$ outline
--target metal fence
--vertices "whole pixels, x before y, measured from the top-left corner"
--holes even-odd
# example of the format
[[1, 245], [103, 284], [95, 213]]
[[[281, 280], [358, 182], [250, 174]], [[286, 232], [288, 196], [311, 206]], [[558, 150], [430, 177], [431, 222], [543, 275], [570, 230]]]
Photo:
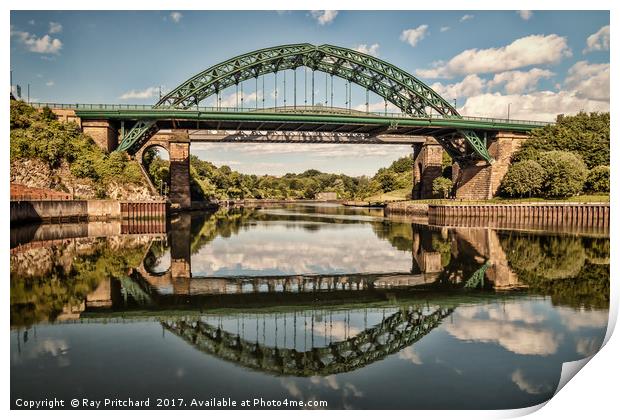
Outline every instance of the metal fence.
[[[343, 115], [364, 116], [417, 119], [426, 120], [430, 119], [439, 120], [462, 120], [486, 122], [502, 124], [518, 124], [542, 126], [553, 124], [553, 122], [511, 119], [493, 118], [473, 116], [451, 116], [436, 114], [432, 114], [422, 117], [402, 113], [382, 112], [366, 112], [355, 109], [326, 107], [320, 106], [289, 106], [273, 108], [253, 107], [203, 107], [197, 106], [185, 111], [236, 113], [297, 113]], [[94, 111], [148, 111], [152, 112], [184, 111], [179, 109], [168, 107], [161, 107], [155, 108], [151, 105], [121, 104], [78, 104], [31, 102], [31, 106], [38, 108], [48, 107], [52, 109], [60, 109]]]

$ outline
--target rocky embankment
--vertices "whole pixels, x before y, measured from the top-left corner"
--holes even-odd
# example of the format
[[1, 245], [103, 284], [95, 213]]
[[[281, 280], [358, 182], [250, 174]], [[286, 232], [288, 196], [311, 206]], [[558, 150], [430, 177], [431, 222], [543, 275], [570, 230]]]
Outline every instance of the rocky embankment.
[[150, 200], [160, 198], [149, 190], [146, 181], [142, 184], [125, 184], [117, 182], [111, 182], [102, 187], [96, 185], [91, 179], [74, 177], [65, 161], [57, 168], [51, 168], [44, 162], [37, 159], [18, 159], [11, 161], [10, 172], [10, 182], [30, 187], [50, 189], [71, 194], [76, 199], [85, 199], [108, 198], [119, 200]]

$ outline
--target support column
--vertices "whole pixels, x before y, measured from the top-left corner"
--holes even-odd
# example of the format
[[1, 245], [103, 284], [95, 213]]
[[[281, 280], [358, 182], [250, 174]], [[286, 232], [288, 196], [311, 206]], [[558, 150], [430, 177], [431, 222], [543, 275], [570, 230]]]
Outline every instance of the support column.
[[462, 199], [477, 200], [491, 199], [496, 195], [502, 180], [510, 165], [511, 158], [520, 148], [522, 144], [529, 136], [524, 134], [520, 134], [508, 132], [498, 132], [494, 138], [490, 140], [488, 148], [490, 156], [495, 160], [492, 165], [482, 161], [467, 163], [453, 166], [453, 178], [456, 188], [456, 198]]
[[83, 133], [91, 137], [99, 147], [108, 152], [114, 151], [118, 145], [118, 134], [116, 128], [113, 123], [108, 120], [82, 120], [82, 129]]
[[170, 193], [169, 197], [172, 205], [182, 209], [189, 209], [191, 205], [190, 180], [190, 169], [189, 148], [190, 146], [189, 139], [182, 141], [175, 140], [170, 142], [169, 154], [170, 162]]
[[422, 199], [433, 198], [432, 186], [433, 180], [442, 175], [442, 160], [443, 148], [433, 137], [427, 137], [426, 142], [422, 145], [416, 157], [416, 151], [414, 147], [414, 166], [413, 170], [414, 176], [414, 184], [412, 194], [412, 199]]

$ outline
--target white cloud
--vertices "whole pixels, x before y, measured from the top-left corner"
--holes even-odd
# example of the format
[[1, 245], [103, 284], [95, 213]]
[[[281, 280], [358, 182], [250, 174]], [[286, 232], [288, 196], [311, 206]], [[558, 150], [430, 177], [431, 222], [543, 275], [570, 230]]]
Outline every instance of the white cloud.
[[562, 336], [551, 329], [545, 327], [545, 319], [536, 319], [532, 322], [526, 322], [531, 319], [531, 310], [520, 308], [516, 305], [509, 307], [505, 313], [499, 304], [495, 304], [484, 307], [471, 308], [463, 307], [457, 308], [453, 314], [451, 322], [445, 325], [445, 330], [451, 335], [461, 340], [488, 343], [495, 343], [516, 354], [546, 356], [557, 352]]
[[569, 57], [573, 54], [567, 44], [567, 38], [553, 34], [549, 35], [531, 35], [515, 40], [509, 45], [497, 48], [479, 49], [474, 48], [465, 50], [446, 62], [441, 61], [434, 64], [432, 69], [417, 69], [416, 73], [422, 77], [431, 78], [449, 78], [461, 74], [500, 72], [533, 65], [555, 64], [565, 57]]
[[602, 27], [595, 33], [589, 36], [586, 41], [587, 47], [583, 51], [584, 54], [595, 51], [608, 51], [610, 44], [610, 26], [608, 25]]
[[49, 87], [51, 87], [55, 85], [55, 82], [51, 80], [45, 83], [45, 85]]
[[564, 84], [566, 89], [574, 92], [577, 97], [585, 99], [589, 99], [603, 101], [609, 101], [610, 95], [610, 67], [609, 63], [591, 64], [586, 61], [579, 61], [572, 66], [568, 71]]
[[122, 94], [119, 98], [123, 100], [132, 99], [147, 99], [157, 97], [159, 93], [159, 87], [149, 87], [142, 90], [131, 90]]
[[[402, 111], [392, 104], [388, 102], [387, 105], [387, 110], [385, 106], [385, 101], [381, 101], [379, 102], [369, 103], [368, 108], [368, 112], [383, 112], [387, 111], [389, 113], [399, 113]], [[366, 112], [366, 104], [362, 103], [355, 106], [352, 108], [358, 111]]]
[[181, 20], [183, 16], [182, 13], [174, 11], [176, 12], [170, 12], [170, 17], [174, 23], [179, 23]]
[[406, 154], [411, 153], [411, 146], [389, 145], [364, 145], [360, 144], [353, 147], [349, 145], [329, 144], [282, 144], [270, 143], [266, 144], [258, 143], [246, 143], [242, 144], [224, 143], [199, 143], [197, 142], [192, 144], [192, 151], [196, 150], [209, 151], [215, 148], [219, 151], [228, 152], [235, 154], [242, 152], [248, 155], [257, 156], [278, 155], [301, 154], [305, 153], [314, 157], [321, 158], [330, 158], [337, 159], [342, 157], [389, 156], [396, 153]]
[[516, 369], [513, 373], [511, 377], [512, 381], [523, 391], [529, 394], [535, 395], [549, 392], [554, 388], [548, 383], [538, 383], [531, 380], [526, 377], [524, 373], [521, 369]]
[[321, 26], [331, 23], [335, 19], [338, 14], [338, 11], [328, 10], [311, 10], [311, 15]]
[[440, 28], [440, 32], [445, 32], [451, 29], [449, 26], [443, 26]]
[[416, 46], [418, 42], [425, 38], [427, 34], [428, 26], [424, 24], [419, 26], [416, 28], [407, 29], [402, 31], [400, 38], [400, 40], [409, 43], [412, 47]]
[[533, 12], [530, 10], [519, 10], [521, 11], [517, 11], [517, 12], [522, 19], [527, 21], [528, 20], [533, 16]]
[[45, 35], [39, 38], [34, 34], [22, 31], [12, 31], [10, 35], [17, 38], [29, 51], [44, 54], [58, 54], [63, 44], [59, 39], [53, 38], [49, 35]]
[[503, 95], [499, 93], [486, 93], [476, 96], [468, 97], [463, 107], [459, 108], [459, 112], [463, 115], [472, 116], [483, 116], [493, 118], [506, 118], [508, 105], [510, 103], [510, 117], [516, 119], [546, 121], [555, 121], [558, 114], [575, 114], [581, 111], [590, 112], [602, 112], [609, 111], [609, 102], [579, 98], [574, 92], [564, 91], [554, 92], [546, 91], [521, 94]]
[[53, 34], [62, 32], [63, 28], [63, 27], [60, 23], [56, 22], [49, 22], [49, 34]]
[[378, 56], [379, 44], [375, 43], [369, 46], [366, 44], [360, 44], [354, 48], [354, 50], [362, 53], [374, 56]]
[[447, 100], [455, 98], [467, 97], [480, 94], [484, 91], [486, 81], [474, 74], [466, 76], [461, 82], [453, 83], [455, 84], [444, 85], [438, 82], [434, 83], [430, 87]]
[[460, 22], [462, 22], [473, 19], [474, 17], [474, 15], [469, 14], [465, 14], [460, 18]]
[[537, 87], [538, 81], [542, 78], [549, 78], [555, 75], [554, 73], [548, 70], [534, 68], [528, 71], [509, 71], [496, 74], [492, 80], [488, 83], [489, 89], [498, 86], [504, 86], [505, 92], [509, 94], [519, 94], [533, 91]]
[[423, 363], [421, 358], [419, 354], [414, 350], [413, 346], [409, 346], [397, 354], [399, 359], [407, 360], [416, 365], [422, 365]]
[[[238, 106], [247, 107], [249, 103], [255, 104], [257, 99], [257, 92], [248, 92], [243, 94], [243, 103], [241, 100], [242, 96], [240, 91], [237, 97], [237, 92], [234, 92], [229, 94], [222, 97], [219, 106], [226, 108], [226, 107], [231, 108]], [[212, 101], [206, 106], [217, 107], [218, 105], [217, 98], [213, 97]], [[258, 99], [262, 98], [262, 92], [260, 89], [258, 92]], [[273, 93], [273, 97], [275, 97], [275, 93]]]

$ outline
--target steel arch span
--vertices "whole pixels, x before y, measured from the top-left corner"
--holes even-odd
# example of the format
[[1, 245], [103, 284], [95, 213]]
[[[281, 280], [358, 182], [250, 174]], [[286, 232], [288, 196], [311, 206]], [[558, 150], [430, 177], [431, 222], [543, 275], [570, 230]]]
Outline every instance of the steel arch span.
[[[248, 80], [255, 80], [257, 84], [260, 76], [286, 70], [294, 70], [301, 67], [338, 77], [375, 93], [400, 109], [404, 116], [389, 119], [388, 123], [379, 122], [380, 116], [367, 114], [367, 124], [387, 124], [383, 130], [396, 128], [402, 123], [406, 125], [413, 122], [419, 125], [459, 124], [467, 122], [452, 105], [427, 85], [409, 73], [389, 63], [372, 56], [349, 49], [325, 44], [317, 46], [304, 43], [278, 46], [246, 53], [210, 67], [187, 80], [160, 99], [145, 116], [137, 119], [135, 125], [123, 136], [117, 150], [134, 153], [158, 131], [158, 118], [200, 120], [201, 112], [198, 106], [201, 101]], [[485, 160], [490, 165], [493, 161], [487, 149], [487, 132], [482, 128], [445, 128], [432, 134], [455, 161], [460, 162]], [[268, 121], [280, 112], [276, 108], [266, 113], [264, 109], [243, 117], [247, 119]], [[219, 110], [208, 118], [226, 120], [238, 114], [248, 114], [243, 109], [232, 112]], [[345, 127], [353, 115], [343, 115], [341, 121]], [[295, 111], [292, 115], [300, 117], [300, 126], [304, 126], [300, 113]], [[195, 116], [190, 115], [195, 108]], [[172, 112], [173, 117], [165, 117]]]
[[372, 56], [349, 49], [325, 44], [319, 46], [306, 43], [277, 46], [243, 54], [215, 65], [192, 77], [164, 96], [154, 107], [159, 108], [187, 109], [199, 103], [204, 99], [227, 88], [260, 76], [284, 70], [294, 70], [300, 67], [306, 67], [314, 71], [320, 71], [349, 81], [377, 94], [400, 109], [403, 113], [414, 116], [429, 116], [433, 111], [442, 116], [461, 117], [453, 106], [428, 86], [409, 73], [391, 64]]

